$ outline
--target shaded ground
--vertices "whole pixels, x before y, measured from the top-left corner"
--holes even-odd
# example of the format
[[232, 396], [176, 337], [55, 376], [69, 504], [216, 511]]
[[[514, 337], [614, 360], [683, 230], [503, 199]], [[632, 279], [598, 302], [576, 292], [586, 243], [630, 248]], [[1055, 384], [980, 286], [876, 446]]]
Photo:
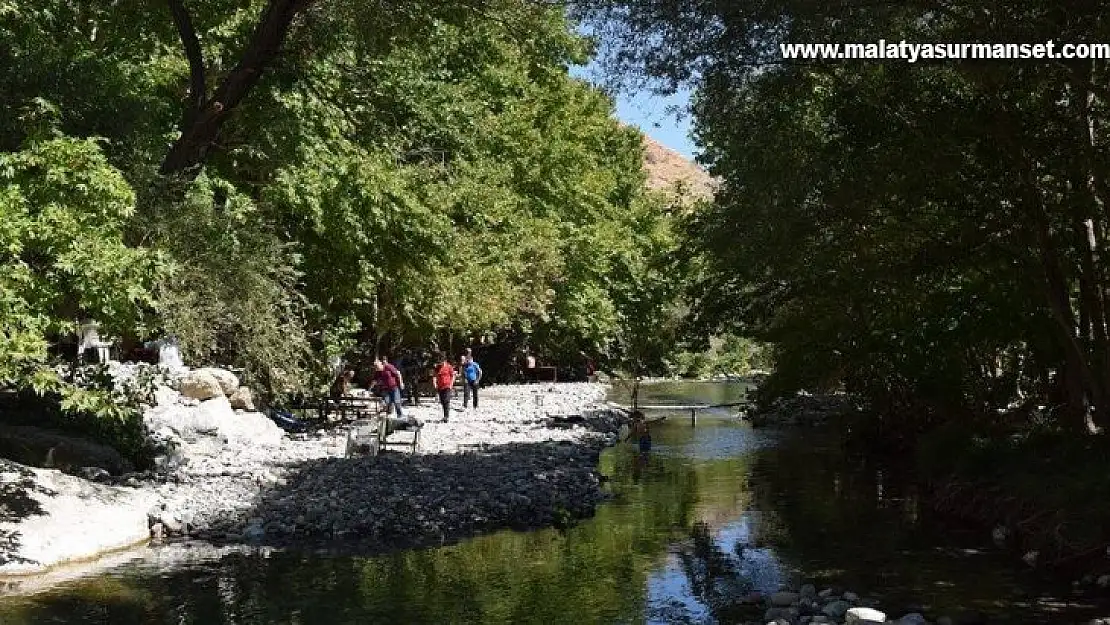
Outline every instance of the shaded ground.
[[[53, 493], [36, 483], [34, 472], [23, 466], [4, 459], [0, 459], [0, 523], [18, 523], [32, 516], [40, 516], [46, 513], [39, 502], [30, 495], [34, 492], [49, 495]], [[0, 566], [11, 563], [31, 563], [31, 561], [20, 556], [21, 532], [0, 529]]]
[[510, 443], [467, 453], [423, 455], [384, 453], [376, 457], [330, 458], [309, 461], [293, 467], [285, 483], [266, 491], [251, 512], [245, 530], [238, 514], [217, 521], [205, 535], [224, 541], [246, 540], [280, 545], [297, 544], [357, 543], [363, 550], [378, 551], [419, 545], [440, 544], [458, 537], [507, 528], [521, 529], [548, 526], [565, 526], [575, 519], [593, 515], [597, 503], [603, 499], [597, 465], [601, 441], [586, 442]]

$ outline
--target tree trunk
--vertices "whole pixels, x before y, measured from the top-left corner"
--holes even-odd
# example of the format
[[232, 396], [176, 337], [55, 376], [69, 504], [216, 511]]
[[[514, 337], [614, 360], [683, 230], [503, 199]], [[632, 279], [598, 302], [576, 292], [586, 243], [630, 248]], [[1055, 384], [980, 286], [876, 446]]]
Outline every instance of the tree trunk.
[[287, 37], [294, 19], [312, 4], [313, 0], [270, 0], [247, 46], [236, 65], [222, 81], [210, 98], [203, 93], [205, 86], [203, 59], [187, 13], [180, 0], [170, 0], [170, 6], [191, 68], [190, 95], [180, 128], [181, 134], [168, 151], [160, 168], [160, 174], [191, 179], [198, 174], [228, 117], [257, 84], [263, 73], [280, 51]]

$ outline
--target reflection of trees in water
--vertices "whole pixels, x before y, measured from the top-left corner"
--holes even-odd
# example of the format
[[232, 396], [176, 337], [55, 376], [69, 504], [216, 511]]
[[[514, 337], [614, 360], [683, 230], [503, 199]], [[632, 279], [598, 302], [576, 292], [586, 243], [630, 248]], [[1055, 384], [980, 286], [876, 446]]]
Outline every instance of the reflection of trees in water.
[[536, 622], [638, 622], [644, 619], [648, 576], [661, 565], [669, 544], [684, 537], [699, 503], [699, 490], [707, 475], [693, 468], [651, 459], [642, 469], [640, 485], [631, 483], [634, 455], [612, 454], [603, 470], [611, 475], [622, 497], [611, 505], [601, 506], [596, 517], [566, 531], [505, 532], [438, 549], [400, 552], [371, 557], [328, 556], [278, 552], [267, 558], [256, 555], [235, 555], [188, 569], [159, 574], [133, 571], [78, 583], [62, 592], [39, 597], [18, 609], [0, 604], [0, 621], [14, 625], [60, 619], [107, 625], [160, 622], [221, 625], [225, 624], [398, 622], [417, 623], [468, 622], [497, 623]]
[[742, 572], [743, 545], [733, 545], [733, 554], [727, 553], [714, 541], [711, 528], [706, 523], [696, 522], [691, 529], [690, 538], [677, 554], [693, 595], [707, 608], [717, 622], [737, 622], [752, 614], [753, 607], [742, 600], [753, 591], [753, 582]]
[[911, 542], [918, 527], [918, 499], [907, 474], [847, 458], [835, 448], [819, 448], [810, 443], [816, 436], [810, 435], [805, 441], [791, 440], [760, 453], [754, 467], [753, 493], [758, 509], [774, 513], [759, 529], [759, 541], [772, 545], [786, 557], [816, 561], [828, 566], [842, 565], [845, 557], [860, 558], [872, 554], [889, 554]]
[[438, 549], [401, 552], [371, 557], [328, 556], [289, 552], [265, 557], [241, 554], [165, 573], [128, 571], [81, 582], [59, 592], [38, 597], [18, 608], [0, 603], [0, 621], [17, 625], [55, 620], [78, 620], [95, 625], [170, 622], [211, 625], [229, 624], [398, 622], [419, 623], [466, 622], [501, 623], [530, 622], [640, 622], [662, 609], [667, 615], [662, 622], [684, 622], [682, 605], [647, 606], [647, 579], [661, 566], [671, 544], [683, 544], [684, 565], [699, 589], [697, 593], [724, 623], [735, 608], [732, 600], [743, 596], [748, 586], [740, 574], [739, 561], [714, 545], [711, 536], [718, 526], [743, 514], [748, 499], [742, 482], [747, 460], [731, 459], [696, 464], [655, 454], [639, 467], [639, 484], [632, 481], [637, 455], [633, 449], [617, 449], [603, 457], [602, 472], [611, 476], [618, 500], [599, 508], [596, 517], [566, 531], [505, 532]]

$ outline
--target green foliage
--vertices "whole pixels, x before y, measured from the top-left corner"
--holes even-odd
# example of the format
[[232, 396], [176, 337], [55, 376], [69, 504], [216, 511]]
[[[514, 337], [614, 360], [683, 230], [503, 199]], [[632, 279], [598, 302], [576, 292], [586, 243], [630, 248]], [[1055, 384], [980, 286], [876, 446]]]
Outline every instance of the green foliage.
[[[369, 10], [360, 0], [323, 0], [297, 12], [258, 65], [244, 73], [245, 51], [258, 44], [272, 1], [184, 3], [200, 51], [190, 59], [171, 14], [128, 0], [100, 8], [50, 0], [0, 4], [0, 106], [16, 113], [1, 120], [0, 252], [17, 262], [0, 279], [0, 379], [17, 386], [51, 386], [42, 372], [49, 343], [66, 334], [78, 316], [93, 317], [112, 334], [139, 341], [163, 334], [177, 335], [188, 363], [241, 367], [247, 382], [265, 395], [305, 389], [323, 383], [328, 358], [357, 358], [406, 346], [469, 344], [480, 337], [528, 344], [551, 363], [579, 362], [581, 354], [659, 370], [684, 313], [675, 306], [680, 281], [669, 275], [678, 241], [665, 200], [644, 194], [641, 135], [615, 121], [610, 97], [568, 74], [567, 66], [588, 61], [589, 42], [576, 34], [561, 8], [509, 0], [412, 3]], [[246, 90], [218, 120], [207, 118], [230, 84], [249, 75]], [[74, 410], [111, 411], [90, 394], [67, 399]]]
[[973, 3], [955, 3], [940, 11], [917, 3], [830, 9], [777, 1], [739, 6], [730, 2], [706, 2], [692, 8], [674, 0], [633, 0], [585, 6], [581, 11], [597, 19], [606, 54], [618, 69], [668, 88], [687, 80], [694, 82], [696, 133], [711, 171], [724, 182], [711, 209], [693, 213], [685, 228], [700, 253], [691, 298], [702, 333], [730, 332], [775, 345], [777, 393], [846, 387], [866, 397], [880, 411], [926, 424], [949, 418], [978, 417], [983, 428], [996, 424], [999, 409], [1025, 411], [1042, 402], [1064, 406], [1057, 414], [1071, 428], [1093, 430], [1110, 415], [1110, 363], [1107, 359], [1105, 234], [1110, 224], [1105, 177], [1109, 144], [1103, 131], [1110, 100], [1096, 78], [1107, 69], [1103, 60], [1079, 62], [793, 63], [782, 60], [779, 43], [826, 41], [932, 41], [1103, 40], [1109, 31], [1096, 8], [1078, 3], [1027, 3], [986, 15]]
[[5, 268], [0, 277], [0, 383], [9, 385], [29, 381], [46, 362], [47, 337], [74, 330], [79, 318], [103, 318], [107, 329], [120, 332], [141, 325], [143, 308], [153, 304], [150, 285], [162, 271], [162, 257], [154, 251], [125, 245], [122, 228], [134, 210], [134, 194], [122, 175], [107, 163], [95, 141], [59, 137], [30, 143], [25, 150], [0, 154], [0, 264]]
[[171, 269], [156, 286], [161, 329], [178, 338], [188, 362], [214, 362], [245, 369], [247, 383], [264, 392], [284, 392], [302, 389], [310, 374], [309, 346], [304, 323], [304, 298], [297, 290], [301, 277], [292, 245], [281, 241], [255, 203], [225, 182], [202, 176], [191, 185], [182, 201], [166, 205], [156, 227], [149, 232], [153, 244], [173, 259]]
[[761, 344], [747, 338], [733, 335], [711, 338], [709, 350], [700, 351], [677, 351], [668, 360], [668, 369], [674, 375], [695, 378], [706, 378], [719, 375], [732, 376], [748, 375], [754, 371], [770, 371], [773, 367], [772, 349], [767, 345]]

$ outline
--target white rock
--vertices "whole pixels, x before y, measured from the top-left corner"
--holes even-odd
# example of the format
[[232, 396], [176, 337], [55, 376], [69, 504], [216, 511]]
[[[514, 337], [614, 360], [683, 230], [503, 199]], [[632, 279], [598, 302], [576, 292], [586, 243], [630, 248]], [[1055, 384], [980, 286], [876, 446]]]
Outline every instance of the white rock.
[[215, 378], [219, 383], [222, 393], [227, 396], [231, 396], [240, 385], [238, 378], [232, 373], [224, 369], [213, 367], [206, 367], [197, 370], [197, 373], [208, 374]]
[[181, 401], [181, 394], [176, 390], [172, 388], [164, 386], [160, 386], [156, 388], [154, 393], [156, 405], [175, 405]]
[[232, 393], [229, 397], [230, 402], [232, 407], [236, 409], [240, 409], [254, 412], [255, 408], [252, 391], [247, 387], [241, 386]]
[[880, 611], [870, 608], [857, 607], [847, 610], [845, 623], [849, 624], [856, 623], [862, 625], [883, 624], [886, 620], [886, 614]]
[[210, 411], [202, 411], [200, 407], [196, 407], [173, 405], [160, 405], [144, 413], [144, 421], [148, 430], [162, 433], [163, 428], [168, 428], [181, 437], [190, 437], [199, 434], [214, 434], [218, 429], [218, 424]]
[[[35, 513], [23, 516], [18, 520], [0, 523], [0, 535], [17, 536], [16, 549], [0, 565], [0, 575], [38, 573], [64, 562], [88, 558], [103, 552], [124, 548], [148, 540], [149, 532], [146, 512], [156, 499], [154, 493], [144, 490], [100, 485], [56, 471], [3, 463], [0, 467], [0, 484], [18, 483], [22, 486], [4, 486], [24, 491], [38, 505]], [[29, 482], [32, 488], [21, 488]]]
[[179, 380], [179, 391], [183, 397], [200, 400], [205, 400], [224, 395], [220, 379], [203, 370], [189, 372]]
[[231, 441], [269, 446], [280, 445], [285, 433], [270, 419], [266, 415], [256, 412], [248, 412], [237, 415], [232, 415], [230, 419], [220, 422], [219, 429], [220, 434]]

